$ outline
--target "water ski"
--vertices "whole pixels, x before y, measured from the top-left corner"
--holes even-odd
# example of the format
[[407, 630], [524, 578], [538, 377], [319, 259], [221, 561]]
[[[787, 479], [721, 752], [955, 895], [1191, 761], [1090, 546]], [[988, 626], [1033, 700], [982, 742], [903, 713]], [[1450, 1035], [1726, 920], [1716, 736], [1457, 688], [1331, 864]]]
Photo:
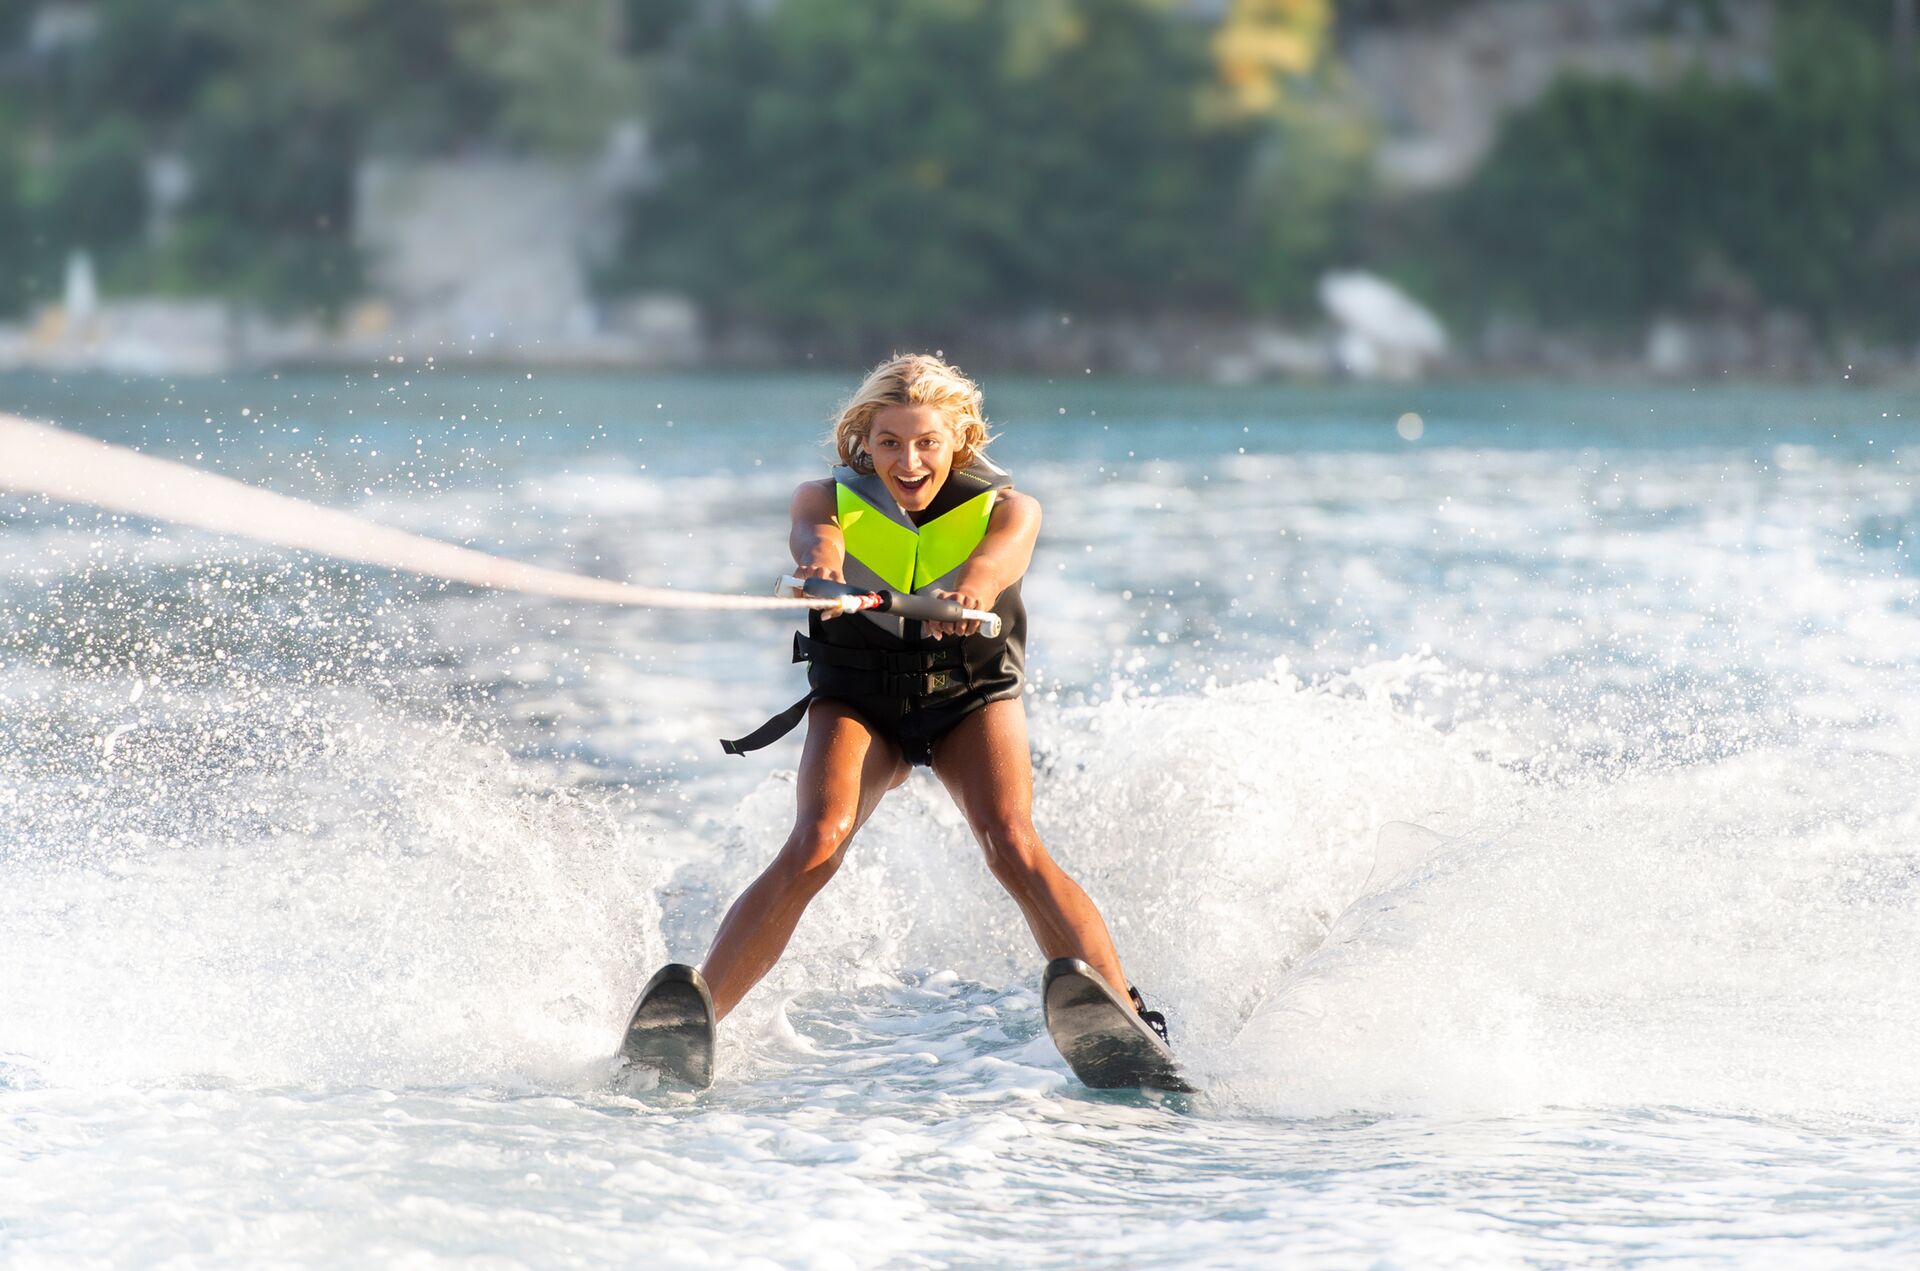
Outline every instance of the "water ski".
[[1043, 979], [1043, 1000], [1047, 1027], [1054, 1043], [1076, 1075], [1086, 1086], [1098, 1089], [1145, 1088], [1193, 1094], [1196, 1089], [1181, 1076], [1177, 1059], [1143, 1021], [1126, 999], [1116, 994], [1096, 971], [1080, 959], [1062, 958], [1049, 962]]
[[662, 1079], [702, 1088], [712, 1085], [714, 1072], [715, 1028], [711, 994], [698, 969], [682, 964], [668, 964], [649, 980], [635, 1004], [622, 1044], [622, 1054], [628, 1064], [656, 1069]]

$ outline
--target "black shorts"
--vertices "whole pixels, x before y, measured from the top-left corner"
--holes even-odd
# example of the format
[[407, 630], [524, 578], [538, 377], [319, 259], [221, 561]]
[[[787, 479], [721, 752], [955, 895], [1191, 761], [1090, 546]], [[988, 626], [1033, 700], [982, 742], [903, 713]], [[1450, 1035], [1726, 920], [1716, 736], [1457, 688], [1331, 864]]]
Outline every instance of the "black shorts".
[[[837, 632], [838, 646], [826, 639], [830, 632], [818, 613], [810, 615], [809, 634], [795, 637], [794, 662], [808, 662], [809, 693], [744, 737], [720, 742], [726, 753], [740, 755], [762, 749], [798, 726], [814, 700], [838, 700], [853, 709], [874, 731], [892, 740], [911, 765], [931, 766], [934, 745], [973, 712], [993, 702], [1018, 698], [1023, 691], [1025, 616], [1016, 585], [1003, 592], [994, 612], [1002, 614], [1003, 635], [995, 638], [968, 635], [955, 649], [935, 651], [911, 644], [899, 649], [873, 646], [858, 639], [846, 641], [847, 631]], [[934, 695], [893, 690], [918, 688], [921, 680]]]
[[910, 765], [932, 767], [934, 746], [968, 716], [992, 702], [1015, 699], [1021, 695], [1022, 684], [1016, 683], [993, 691], [975, 691], [932, 702], [874, 695], [860, 695], [815, 691], [813, 700], [833, 700], [851, 708], [873, 731], [893, 742]]

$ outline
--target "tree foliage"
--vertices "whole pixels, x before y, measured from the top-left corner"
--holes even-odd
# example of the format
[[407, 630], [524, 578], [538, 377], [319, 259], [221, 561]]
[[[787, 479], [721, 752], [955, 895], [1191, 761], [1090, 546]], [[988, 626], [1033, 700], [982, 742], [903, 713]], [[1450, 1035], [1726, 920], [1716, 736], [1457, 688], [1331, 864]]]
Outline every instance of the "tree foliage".
[[[1339, 247], [1365, 144], [1350, 128], [1325, 130], [1326, 110], [1283, 110], [1279, 87], [1319, 68], [1331, 0], [1231, 0], [1216, 23], [1174, 0], [631, 0], [308, 0], [280, 6], [249, 0], [93, 0], [93, 35], [14, 61], [25, 70], [0, 77], [0, 129], [13, 157], [0, 207], [20, 228], [7, 236], [9, 282], [49, 289], [68, 250], [91, 250], [108, 281], [230, 295], [280, 310], [336, 311], [360, 285], [352, 237], [354, 174], [365, 157], [509, 152], [586, 153], [604, 142], [610, 122], [652, 107], [667, 179], [635, 212], [625, 282], [677, 286], [735, 313], [841, 328], [936, 324], [966, 314], [1045, 308], [1152, 311], [1176, 307], [1270, 308], [1299, 302], [1317, 265]], [[183, 202], [157, 219], [147, 201], [146, 162], [157, 154], [182, 158], [191, 179]], [[0, 24], [0, 47], [15, 47], [24, 26]], [[25, 297], [11, 284], [0, 307]]]
[[[28, 60], [0, 82], [0, 136], [23, 162], [9, 206], [25, 228], [0, 253], [14, 287], [0, 289], [0, 309], [27, 298], [15, 280], [57, 277], [57, 259], [83, 246], [110, 266], [104, 272], [191, 291], [217, 291], [282, 309], [334, 311], [358, 287], [359, 263], [351, 246], [354, 172], [370, 154], [436, 155], [470, 150], [576, 152], [600, 144], [611, 120], [632, 109], [636, 72], [619, 27], [632, 0], [555, 0], [535, 7], [512, 0], [309, 0], [274, 6], [250, 0], [95, 0], [93, 36]], [[164, 242], [146, 243], [145, 157], [158, 152], [186, 158], [192, 182], [174, 234]], [[16, 46], [20, 25], [0, 26], [0, 53]], [[646, 33], [657, 42], [669, 33], [661, 18]]]
[[838, 331], [932, 329], [964, 319], [1032, 308], [1145, 312], [1185, 306], [1240, 306], [1258, 291], [1244, 275], [1246, 258], [1282, 241], [1265, 238], [1248, 176], [1270, 121], [1209, 118], [1202, 104], [1215, 75], [1210, 28], [1146, 0], [788, 0], [764, 13], [736, 9], [700, 34], [681, 73], [664, 87], [655, 124], [665, 170], [659, 189], [636, 208], [624, 281], [681, 287], [733, 313], [793, 324], [824, 324]]
[[[337, 310], [361, 284], [352, 238], [355, 172], [368, 156], [592, 152], [615, 120], [648, 110], [662, 161], [661, 182], [633, 206], [627, 246], [610, 285], [679, 288], [725, 312], [810, 329], [911, 333], [1015, 312], [1304, 311], [1321, 268], [1372, 255], [1457, 313], [1503, 311], [1557, 324], [1635, 330], [1654, 314], [1792, 309], [1835, 331], [1920, 336], [1920, 66], [1900, 75], [1888, 46], [1889, 5], [1772, 0], [1778, 43], [1770, 66], [1741, 81], [1689, 76], [1657, 87], [1572, 77], [1509, 120], [1489, 159], [1456, 195], [1422, 204], [1368, 199], [1369, 136], [1328, 57], [1333, 0], [826, 0], [297, 0], [95, 0], [60, 11], [92, 35], [30, 52], [24, 43], [42, 4], [0, 0], [0, 313], [55, 293], [68, 252], [90, 250], [107, 283], [220, 292], [282, 310]], [[155, 155], [186, 159], [192, 182], [168, 235], [151, 239], [147, 173]], [[1641, 7], [1648, 31], [1725, 31], [1737, 9], [1725, 0], [1661, 0]], [[1339, 22], [1417, 24], [1457, 15], [1469, 0], [1355, 0], [1338, 6]]]
[[39, 167], [28, 200], [38, 222], [38, 237], [59, 254], [86, 247], [116, 251], [137, 239], [144, 225], [147, 209], [143, 146], [138, 131], [119, 118], [109, 118], [78, 134]]
[[1806, 314], [1828, 328], [1912, 334], [1917, 324], [1910, 300], [1920, 276], [1920, 94], [1897, 74], [1875, 27], [1820, 5], [1783, 7], [1771, 80], [1727, 83], [1696, 75], [1654, 90], [1616, 81], [1568, 79], [1509, 121], [1492, 155], [1454, 202], [1449, 214], [1462, 271], [1453, 283], [1481, 304], [1568, 324], [1627, 326], [1657, 314], [1780, 307]]
[[22, 167], [4, 136], [0, 136], [0, 314], [16, 312], [28, 299], [28, 277], [31, 266], [31, 234], [22, 200]]
[[1219, 81], [1230, 108], [1244, 114], [1260, 114], [1276, 109], [1286, 100], [1288, 84], [1310, 74], [1321, 64], [1334, 14], [1330, 0], [1228, 0], [1225, 16], [1212, 40]]

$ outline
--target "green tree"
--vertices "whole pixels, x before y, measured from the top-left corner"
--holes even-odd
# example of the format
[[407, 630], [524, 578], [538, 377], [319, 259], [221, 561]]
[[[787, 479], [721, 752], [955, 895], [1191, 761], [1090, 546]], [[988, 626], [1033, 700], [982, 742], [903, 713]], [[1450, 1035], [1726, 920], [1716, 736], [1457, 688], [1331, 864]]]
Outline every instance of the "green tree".
[[1780, 7], [1771, 79], [1721, 83], [1696, 74], [1656, 89], [1613, 80], [1567, 79], [1507, 123], [1490, 158], [1445, 209], [1450, 235], [1441, 248], [1459, 262], [1448, 289], [1474, 309], [1503, 310], [1573, 325], [1629, 329], [1656, 314], [1783, 307], [1808, 315], [1828, 331], [1853, 330], [1906, 338], [1920, 333], [1920, 317], [1908, 299], [1920, 283], [1920, 90], [1895, 72], [1881, 30], [1852, 9], [1791, 2]]
[[41, 168], [31, 206], [40, 227], [38, 238], [60, 256], [82, 248], [101, 256], [123, 250], [140, 236], [148, 212], [143, 148], [139, 133], [122, 117], [109, 117], [86, 131], [67, 140]]
[[355, 131], [350, 120], [309, 106], [268, 108], [252, 97], [221, 94], [204, 104], [189, 134], [187, 153], [194, 185], [169, 248], [183, 280], [194, 289], [208, 286], [276, 312], [314, 311], [331, 315], [360, 289], [360, 261], [350, 239]]
[[1664, 302], [1673, 277], [1671, 229], [1654, 223], [1646, 213], [1657, 177], [1650, 162], [1656, 124], [1654, 107], [1643, 90], [1626, 83], [1570, 79], [1561, 81], [1535, 106], [1510, 120], [1496, 149], [1454, 204], [1452, 222], [1471, 263], [1466, 276], [1480, 279], [1483, 303], [1549, 319], [1623, 323]]
[[232, 70], [240, 55], [222, 21], [220, 7], [209, 0], [177, 0], [157, 5], [145, 0], [95, 0], [95, 34], [42, 71], [39, 108], [52, 137], [81, 136], [113, 119], [125, 119], [141, 128], [150, 142], [167, 141], [208, 81]]
[[[533, 7], [510, 0], [303, 0], [299, 4], [265, 5], [253, 0], [94, 0], [95, 35], [0, 80], [0, 117], [33, 134], [35, 158], [20, 179], [36, 242], [25, 270], [42, 277], [71, 243], [125, 242], [145, 221], [144, 181], [138, 176], [148, 151], [183, 153], [192, 168], [192, 187], [172, 241], [154, 246], [139, 276], [187, 291], [217, 290], [282, 310], [335, 310], [357, 289], [360, 269], [350, 243], [354, 171], [368, 155], [438, 155], [485, 148], [501, 151], [579, 151], [600, 143], [611, 120], [633, 109], [637, 85], [623, 27], [631, 0], [559, 0]], [[671, 34], [669, 22], [643, 33], [656, 42]]]
[[1268, 115], [1249, 175], [1245, 208], [1248, 246], [1241, 279], [1248, 306], [1258, 312], [1312, 310], [1318, 277], [1330, 264], [1357, 256], [1360, 223], [1369, 191], [1373, 133], [1336, 78], [1322, 75], [1318, 84], [1300, 86]]
[[454, 51], [465, 73], [485, 83], [498, 104], [488, 132], [496, 142], [529, 150], [581, 153], [603, 143], [610, 122], [633, 109], [637, 94], [633, 68], [622, 49], [618, 9], [602, 0], [547, 0], [541, 5], [499, 4], [455, 27]]
[[[1048, 305], [1074, 311], [1243, 306], [1266, 285], [1245, 275], [1249, 256], [1268, 248], [1281, 255], [1320, 246], [1306, 231], [1297, 242], [1266, 234], [1247, 173], [1268, 126], [1259, 118], [1209, 118], [1201, 105], [1215, 74], [1208, 26], [1150, 0], [789, 0], [763, 13], [735, 8], [695, 39], [684, 70], [664, 85], [655, 129], [665, 171], [661, 187], [635, 207], [626, 265], [615, 283], [678, 286], [730, 313], [839, 332], [934, 332], [962, 320]], [[1312, 198], [1294, 212], [1324, 217], [1332, 200]]]
[[1790, 8], [1778, 27], [1780, 44], [1769, 128], [1779, 155], [1753, 192], [1769, 215], [1721, 221], [1769, 297], [1806, 311], [1830, 325], [1862, 325], [1881, 328], [1904, 317], [1907, 331], [1920, 333], [1920, 315], [1894, 285], [1901, 276], [1914, 281], [1915, 255], [1899, 246], [1904, 232], [1920, 211], [1920, 175], [1913, 166], [1913, 134], [1920, 121], [1915, 86], [1896, 77], [1882, 30], [1824, 5]]
[[10, 316], [20, 311], [30, 294], [30, 234], [22, 202], [22, 172], [4, 131], [0, 131], [0, 316]]

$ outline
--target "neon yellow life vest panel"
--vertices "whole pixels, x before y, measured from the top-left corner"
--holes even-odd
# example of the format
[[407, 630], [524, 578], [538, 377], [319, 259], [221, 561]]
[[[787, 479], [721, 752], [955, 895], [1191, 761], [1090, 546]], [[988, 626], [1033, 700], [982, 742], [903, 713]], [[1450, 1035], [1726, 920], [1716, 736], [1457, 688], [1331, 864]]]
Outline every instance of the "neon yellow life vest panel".
[[900, 524], [844, 483], [836, 482], [837, 512], [848, 554], [879, 576], [892, 589], [905, 592], [928, 588], [964, 563], [985, 537], [998, 490], [987, 489], [918, 528]]

